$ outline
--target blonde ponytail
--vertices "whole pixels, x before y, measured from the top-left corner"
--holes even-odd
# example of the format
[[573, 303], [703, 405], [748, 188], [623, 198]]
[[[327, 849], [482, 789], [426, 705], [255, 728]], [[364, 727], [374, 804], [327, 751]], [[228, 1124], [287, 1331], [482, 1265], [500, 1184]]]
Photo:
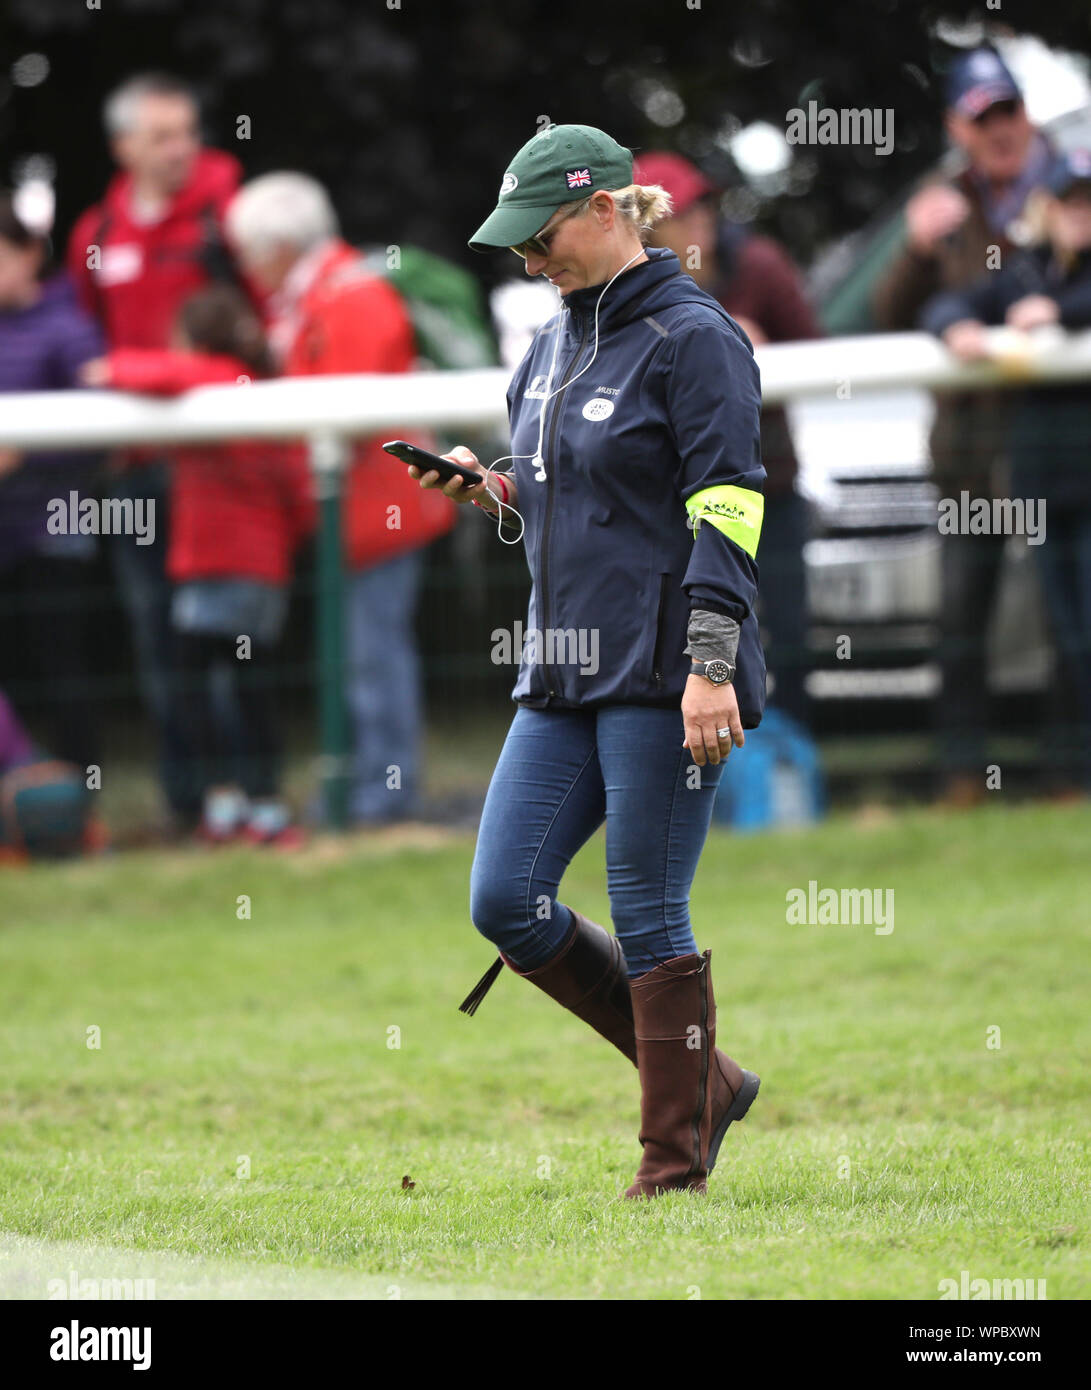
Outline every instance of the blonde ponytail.
[[[671, 196], [662, 186], [632, 184], [617, 190], [603, 190], [614, 202], [618, 215], [633, 228], [643, 245], [648, 243], [652, 229], [661, 221], [671, 216], [673, 206]], [[593, 194], [584, 198], [560, 205], [556, 211], [561, 212], [576, 208], [581, 204], [589, 204]]]
[[621, 189], [609, 191], [618, 213], [631, 223], [638, 234], [642, 243], [646, 244], [654, 227], [672, 214], [672, 197], [662, 186], [633, 184]]

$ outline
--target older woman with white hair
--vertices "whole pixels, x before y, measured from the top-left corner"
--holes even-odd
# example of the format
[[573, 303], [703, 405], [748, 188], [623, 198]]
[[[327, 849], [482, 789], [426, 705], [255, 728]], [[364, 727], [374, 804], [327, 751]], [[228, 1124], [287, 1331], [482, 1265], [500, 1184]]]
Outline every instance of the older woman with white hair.
[[[423, 493], [373, 440], [361, 440], [355, 447], [343, 494], [343, 544], [350, 573], [347, 584], [348, 701], [353, 718], [355, 751], [348, 810], [354, 824], [371, 825], [406, 819], [418, 809], [420, 791], [420, 743], [423, 717], [420, 669], [414, 630], [414, 614], [423, 566], [423, 546], [452, 527], [455, 509], [443, 495]], [[270, 340], [285, 375], [404, 372], [412, 369], [416, 355], [412, 323], [398, 293], [340, 236], [335, 211], [322, 184], [299, 172], [277, 172], [256, 179], [242, 188], [227, 211], [227, 232], [247, 273], [270, 297]], [[398, 508], [399, 526], [388, 525], [392, 507]]]

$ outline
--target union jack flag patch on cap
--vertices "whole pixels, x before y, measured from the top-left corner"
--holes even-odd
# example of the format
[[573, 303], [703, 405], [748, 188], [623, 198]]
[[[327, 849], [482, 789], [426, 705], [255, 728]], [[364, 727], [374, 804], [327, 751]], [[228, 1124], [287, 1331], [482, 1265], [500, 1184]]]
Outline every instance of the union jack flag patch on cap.
[[589, 169], [585, 168], [572, 171], [566, 171], [565, 175], [568, 187], [571, 189], [591, 185], [592, 181]]

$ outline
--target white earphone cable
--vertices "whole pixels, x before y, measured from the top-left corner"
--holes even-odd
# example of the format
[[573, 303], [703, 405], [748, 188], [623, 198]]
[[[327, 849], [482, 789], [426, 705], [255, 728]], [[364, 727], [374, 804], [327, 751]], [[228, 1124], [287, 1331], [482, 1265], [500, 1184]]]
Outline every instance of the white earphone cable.
[[[594, 317], [594, 347], [592, 355], [587, 364], [568, 381], [564, 383], [555, 391], [551, 390], [561, 337], [560, 313], [554, 333], [554, 346], [544, 395], [539, 414], [539, 432], [536, 452], [532, 455], [510, 455], [497, 457], [486, 469], [486, 480], [494, 470], [493, 465], [502, 461], [530, 458], [535, 465], [534, 481], [546, 481], [546, 475], [542, 448], [544, 441], [545, 410], [549, 401], [575, 383], [596, 361], [599, 344], [599, 308], [606, 292], [622, 272], [645, 251], [641, 249], [626, 261], [604, 286], [595, 304]], [[518, 509], [501, 500], [486, 484], [486, 489], [499, 506], [497, 532], [502, 542], [506, 544], [519, 544], [525, 533], [525, 521]], [[508, 541], [502, 534], [504, 508], [518, 516], [521, 528], [519, 535]], [[498, 476], [511, 477], [511, 471]]]

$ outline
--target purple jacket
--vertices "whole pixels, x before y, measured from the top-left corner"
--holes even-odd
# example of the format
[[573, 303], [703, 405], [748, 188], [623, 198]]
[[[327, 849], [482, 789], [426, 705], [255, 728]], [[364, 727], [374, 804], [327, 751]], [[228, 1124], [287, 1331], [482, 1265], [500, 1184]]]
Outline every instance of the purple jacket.
[[[77, 370], [84, 362], [103, 353], [104, 346], [98, 327], [79, 305], [68, 277], [63, 272], [43, 283], [40, 299], [27, 309], [0, 312], [0, 393], [77, 388]], [[70, 488], [88, 489], [89, 469], [102, 455], [70, 452], [27, 454], [16, 471], [0, 477], [0, 570], [31, 553], [47, 550], [54, 554], [83, 555], [93, 553], [94, 541], [89, 537], [49, 536], [46, 530], [48, 500], [67, 496]]]

